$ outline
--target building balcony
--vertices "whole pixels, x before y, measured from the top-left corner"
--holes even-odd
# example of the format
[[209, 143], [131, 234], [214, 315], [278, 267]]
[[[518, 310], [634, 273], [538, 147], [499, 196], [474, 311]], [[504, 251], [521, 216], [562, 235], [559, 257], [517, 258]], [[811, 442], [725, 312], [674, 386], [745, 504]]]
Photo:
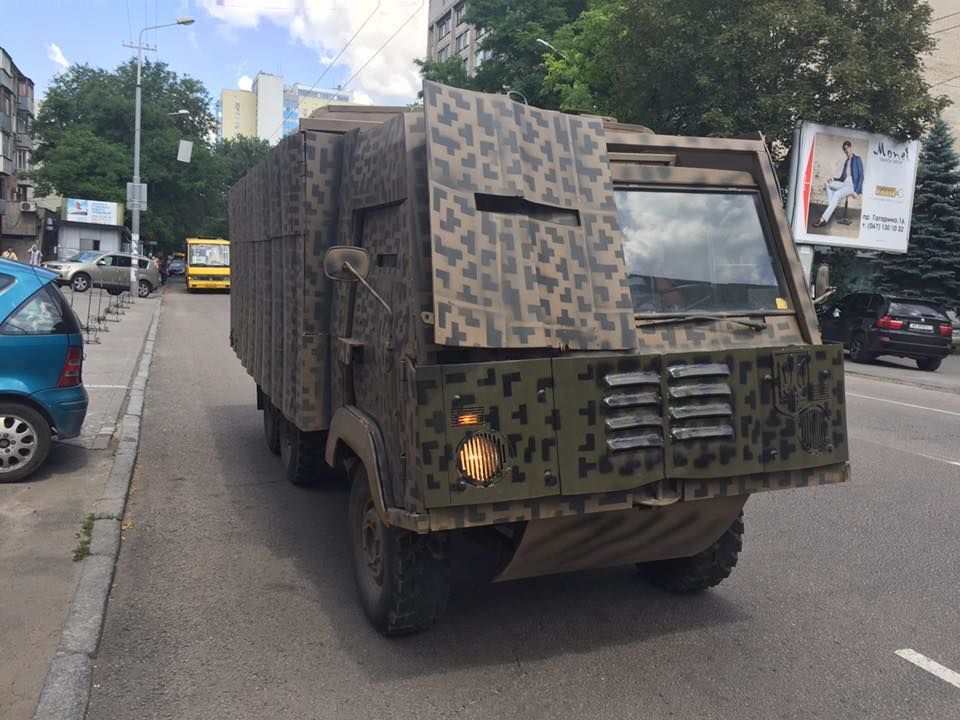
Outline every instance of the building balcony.
[[0, 113], [0, 132], [8, 133], [12, 132], [13, 124], [12, 116], [6, 114]]
[[33, 98], [30, 96], [18, 96], [18, 100], [17, 104], [19, 111], [24, 111], [28, 113], [32, 116], [34, 113]]
[[19, 148], [24, 148], [33, 149], [33, 143], [31, 138], [28, 133], [23, 133], [17, 132], [14, 137], [15, 146]]
[[0, 175], [13, 175], [15, 172], [14, 164], [13, 160], [0, 156]]
[[2, 216], [6, 214], [6, 200], [2, 199], [0, 199], [0, 216]]

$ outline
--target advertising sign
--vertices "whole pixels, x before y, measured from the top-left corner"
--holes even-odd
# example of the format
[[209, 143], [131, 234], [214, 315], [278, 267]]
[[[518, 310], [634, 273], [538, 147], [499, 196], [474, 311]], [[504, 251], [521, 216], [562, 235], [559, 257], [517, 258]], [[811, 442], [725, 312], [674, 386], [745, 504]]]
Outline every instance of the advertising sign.
[[788, 207], [795, 242], [881, 251], [905, 253], [907, 249], [919, 150], [919, 141], [899, 142], [887, 136], [803, 122], [795, 134]]
[[121, 225], [120, 215], [118, 211], [118, 203], [72, 198], [66, 198], [65, 203], [65, 217], [67, 221], [109, 225]]

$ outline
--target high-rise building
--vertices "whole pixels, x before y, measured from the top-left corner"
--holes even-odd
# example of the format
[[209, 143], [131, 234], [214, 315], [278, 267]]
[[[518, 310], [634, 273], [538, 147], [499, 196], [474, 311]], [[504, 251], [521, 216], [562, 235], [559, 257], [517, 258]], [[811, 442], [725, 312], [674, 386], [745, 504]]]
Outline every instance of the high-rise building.
[[464, 22], [467, 0], [430, 0], [428, 15], [428, 36], [427, 59], [443, 62], [453, 57], [458, 57], [464, 70], [472, 76], [486, 58], [486, 54], [480, 47], [478, 31], [475, 27]]
[[269, 140], [272, 145], [299, 128], [299, 119], [307, 117], [319, 107], [330, 104], [353, 104], [353, 95], [350, 91], [337, 89], [312, 88], [299, 83], [286, 87], [281, 76], [260, 72], [256, 77], [250, 90], [222, 90], [217, 107], [218, 139], [233, 139], [239, 137], [256, 137]]
[[22, 174], [31, 170], [34, 143], [29, 131], [35, 114], [33, 81], [19, 70], [8, 53], [0, 46], [0, 245], [5, 249], [10, 246], [22, 260], [31, 244], [41, 241], [46, 210], [33, 199], [33, 182]]

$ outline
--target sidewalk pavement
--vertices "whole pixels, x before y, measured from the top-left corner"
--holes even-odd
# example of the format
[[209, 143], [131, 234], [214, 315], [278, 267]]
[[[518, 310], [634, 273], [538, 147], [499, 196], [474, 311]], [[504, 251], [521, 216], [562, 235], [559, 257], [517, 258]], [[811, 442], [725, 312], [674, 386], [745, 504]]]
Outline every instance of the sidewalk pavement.
[[[83, 377], [91, 401], [80, 438], [54, 445], [46, 464], [25, 482], [0, 485], [0, 658], [0, 716], [6, 720], [29, 720], [33, 715], [49, 664], [56, 652], [67, 613], [79, 577], [81, 564], [72, 560], [82, 523], [93, 510], [111, 469], [116, 440], [111, 441], [152, 320], [160, 302], [160, 295], [135, 301], [116, 322], [108, 322], [109, 331], [99, 334], [100, 343], [86, 343]], [[95, 311], [98, 299], [94, 293], [75, 294], [66, 289], [65, 294], [84, 323], [89, 302]], [[105, 308], [108, 296], [104, 294], [101, 307]]]

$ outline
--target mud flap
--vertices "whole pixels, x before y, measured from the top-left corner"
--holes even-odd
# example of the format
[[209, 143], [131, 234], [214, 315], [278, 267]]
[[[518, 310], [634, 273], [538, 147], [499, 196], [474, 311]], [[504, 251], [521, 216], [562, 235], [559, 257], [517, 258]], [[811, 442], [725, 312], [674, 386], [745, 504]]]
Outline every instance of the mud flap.
[[748, 496], [742, 495], [692, 503], [681, 502], [665, 507], [644, 507], [603, 513], [533, 520], [528, 522], [518, 546], [511, 560], [495, 580], [500, 581], [594, 568], [606, 567], [695, 555], [716, 541], [733, 522], [745, 504]]

